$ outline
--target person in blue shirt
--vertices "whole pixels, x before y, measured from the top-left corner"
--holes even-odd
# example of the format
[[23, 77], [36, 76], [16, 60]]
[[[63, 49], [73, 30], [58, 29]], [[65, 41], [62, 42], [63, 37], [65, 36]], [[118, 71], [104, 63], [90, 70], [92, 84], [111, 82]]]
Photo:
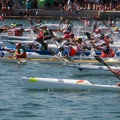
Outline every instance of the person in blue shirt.
[[32, 4], [31, 0], [26, 0], [26, 5], [25, 3], [26, 7], [26, 16], [29, 16], [32, 8]]
[[61, 44], [59, 47], [58, 45], [58, 53], [54, 51], [49, 48], [48, 48], [52, 54], [57, 55], [57, 58], [62, 58], [60, 59], [64, 58], [68, 59], [69, 57], [69, 52], [66, 50], [64, 48]]

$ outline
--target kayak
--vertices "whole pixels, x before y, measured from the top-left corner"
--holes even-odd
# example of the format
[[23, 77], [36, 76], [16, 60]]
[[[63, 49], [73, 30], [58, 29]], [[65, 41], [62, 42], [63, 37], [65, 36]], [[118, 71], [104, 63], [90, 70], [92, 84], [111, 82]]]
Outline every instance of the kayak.
[[116, 85], [106, 85], [94, 84], [86, 80], [78, 79], [80, 80], [70, 79], [64, 79], [48, 78], [38, 78], [34, 77], [36, 78], [32, 77], [21, 77], [22, 81], [22, 84], [25, 88], [30, 89], [39, 89], [43, 90], [48, 89], [57, 89], [59, 90], [61, 89], [65, 90], [63, 89], [68, 90], [66, 89], [73, 90], [92, 90], [103, 91], [101, 90], [108, 91], [120, 91], [120, 87], [119, 87]]
[[[73, 60], [61, 59], [57, 58], [59, 59], [55, 58], [27, 58], [27, 60], [32, 61], [34, 61], [47, 64], [57, 64], [61, 65], [66, 64], [64, 65], [73, 64], [87, 64], [94, 65], [92, 64], [97, 65], [101, 65], [101, 63], [96, 60]], [[120, 64], [120, 61], [116, 60], [112, 59], [114, 60], [105, 60], [104, 62], [109, 65], [116, 65]], [[16, 59], [14, 59], [7, 57], [0, 57], [0, 62], [5, 62], [3, 61], [8, 62], [16, 62]]]
[[20, 63], [24, 64], [22, 63], [27, 63], [28, 59], [20, 58], [21, 59], [11, 58], [13, 57], [9, 58], [3, 58], [5, 57], [1, 58], [0, 57], [0, 61], [3, 62], [5, 62], [15, 63], [22, 64]]
[[[27, 58], [30, 59], [40, 59], [38, 58], [45, 59], [51, 59], [51, 58], [56, 56], [52, 55], [54, 54], [50, 55], [41, 54], [34, 52], [26, 52], [27, 54]], [[9, 57], [13, 57], [14, 53], [12, 54], [8, 53], [10, 52], [4, 51], [0, 51], [0, 57], [5, 58]], [[0, 58], [0, 60], [1, 60], [1, 59]]]
[[[8, 35], [8, 33], [1, 33], [0, 36], [1, 40], [24, 40], [22, 41], [27, 40], [35, 40], [36, 38], [36, 36], [31, 28], [27, 28], [29, 29], [23, 29], [26, 31], [29, 30], [30, 33], [28, 34], [24, 34], [24, 32], [22, 36]], [[14, 31], [14, 30], [13, 29], [13, 31]]]
[[[83, 65], [77, 64], [79, 65], [68, 65], [69, 68], [70, 66], [70, 70], [71, 74], [78, 75], [91, 75], [89, 74], [94, 75], [114, 75], [106, 66], [102, 66], [92, 65]], [[110, 66], [113, 70], [114, 69], [120, 70], [120, 67]]]

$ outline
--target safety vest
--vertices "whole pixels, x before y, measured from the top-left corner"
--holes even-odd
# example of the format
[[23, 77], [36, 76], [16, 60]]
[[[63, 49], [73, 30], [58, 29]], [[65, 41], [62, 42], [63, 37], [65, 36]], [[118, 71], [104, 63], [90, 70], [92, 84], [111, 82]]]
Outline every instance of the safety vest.
[[16, 56], [20, 54], [21, 54], [21, 50], [20, 49], [16, 49], [15, 54], [16, 57], [19, 58], [27, 58], [26, 50], [24, 48], [20, 48], [24, 51], [24, 54], [20, 56]]
[[107, 49], [102, 51], [101, 56], [102, 58], [109, 57], [113, 58], [115, 55], [115, 54], [114, 50], [109, 47], [107, 47]]

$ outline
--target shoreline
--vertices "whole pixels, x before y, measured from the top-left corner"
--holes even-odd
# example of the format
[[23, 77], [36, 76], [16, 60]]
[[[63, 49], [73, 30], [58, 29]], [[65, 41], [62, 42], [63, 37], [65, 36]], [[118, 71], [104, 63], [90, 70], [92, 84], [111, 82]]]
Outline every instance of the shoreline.
[[[20, 19], [35, 18], [50, 19], [60, 19], [60, 17], [63, 17], [65, 19], [69, 19], [67, 18], [71, 19], [76, 20], [80, 17], [81, 19], [88, 18], [94, 19], [95, 15], [96, 17], [97, 15], [98, 19], [107, 19], [108, 17], [115, 18], [119, 18], [120, 14], [120, 11], [106, 11], [90, 10], [79, 10], [78, 13], [78, 17], [74, 11], [73, 11], [71, 15], [69, 15], [69, 13], [65, 11], [64, 10], [64, 14], [59, 10], [52, 10], [36, 9], [32, 9], [31, 14], [31, 16], [24, 16], [24, 14], [26, 10], [27, 9], [14, 9], [13, 12], [13, 16], [9, 16], [7, 12], [7, 16], [3, 16], [4, 18], [13, 19]], [[38, 11], [38, 13], [36, 16], [36, 11]], [[1, 12], [0, 10], [0, 14], [2, 14]]]

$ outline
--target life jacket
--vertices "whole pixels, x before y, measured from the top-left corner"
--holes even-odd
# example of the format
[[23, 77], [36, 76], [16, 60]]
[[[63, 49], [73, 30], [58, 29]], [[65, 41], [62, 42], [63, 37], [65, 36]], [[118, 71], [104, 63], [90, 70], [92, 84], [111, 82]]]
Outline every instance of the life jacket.
[[71, 52], [70, 50], [69, 54], [71, 56], [77, 55], [76, 54], [76, 50], [71, 46], [70, 47]]
[[20, 49], [16, 49], [15, 54], [16, 57], [19, 58], [27, 58], [27, 56], [25, 48], [21, 48], [24, 52], [24, 54], [20, 56], [17, 56], [17, 54], [21, 54], [21, 53]]
[[19, 29], [15, 28], [15, 36], [22, 36], [23, 33], [21, 29]]
[[105, 38], [106, 46], [110, 47], [109, 46], [109, 39]]
[[42, 39], [44, 38], [44, 35], [43, 31], [40, 31], [39, 36], [38, 34], [37, 38]]
[[114, 50], [107, 46], [107, 49], [102, 51], [101, 56], [102, 58], [109, 57], [113, 58], [115, 55], [115, 54]]

